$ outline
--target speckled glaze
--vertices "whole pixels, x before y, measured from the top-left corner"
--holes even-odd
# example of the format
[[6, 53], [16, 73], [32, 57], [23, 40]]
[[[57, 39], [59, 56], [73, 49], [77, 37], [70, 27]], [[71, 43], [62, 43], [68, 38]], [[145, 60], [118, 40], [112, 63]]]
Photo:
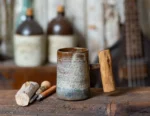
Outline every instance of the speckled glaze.
[[64, 49], [59, 49], [57, 53], [57, 88], [56, 92], [59, 99], [70, 100], [80, 100], [87, 99], [90, 95], [90, 83], [89, 72], [88, 55], [88, 50], [84, 48], [62, 48]]

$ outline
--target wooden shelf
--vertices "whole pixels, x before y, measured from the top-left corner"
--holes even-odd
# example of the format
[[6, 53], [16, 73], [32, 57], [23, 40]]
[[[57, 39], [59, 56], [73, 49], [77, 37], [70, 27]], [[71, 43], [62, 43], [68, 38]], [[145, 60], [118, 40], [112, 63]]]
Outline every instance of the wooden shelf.
[[51, 82], [52, 84], [56, 84], [56, 65], [52, 64], [47, 64], [42, 66], [34, 67], [22, 67], [16, 66], [14, 62], [12, 60], [8, 60], [6, 61], [0, 62], [0, 89], [19, 89], [24, 82], [29, 81], [35, 81], [39, 83], [40, 83], [45, 80], [47, 80]]
[[[45, 80], [47, 80], [51, 82], [52, 84], [56, 84], [56, 64], [46, 64], [42, 66], [34, 67], [20, 67], [14, 64], [13, 60], [2, 60], [4, 61], [0, 61], [0, 90], [3, 89], [19, 89], [24, 82], [29, 81], [35, 81], [39, 83], [40, 83]], [[91, 64], [90, 67], [90, 73], [91, 83], [91, 87], [95, 87], [96, 84], [96, 87], [101, 87], [101, 84], [99, 76], [100, 76], [99, 71], [99, 64]]]

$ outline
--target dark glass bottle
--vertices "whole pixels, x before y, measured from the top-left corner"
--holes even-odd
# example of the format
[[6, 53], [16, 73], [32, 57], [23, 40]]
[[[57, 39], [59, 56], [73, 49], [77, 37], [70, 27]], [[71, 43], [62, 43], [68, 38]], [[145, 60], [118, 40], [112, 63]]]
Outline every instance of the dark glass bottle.
[[57, 61], [57, 50], [61, 48], [71, 47], [75, 47], [76, 45], [76, 40], [74, 35], [73, 28], [71, 24], [66, 18], [65, 16], [64, 7], [62, 6], [58, 6], [57, 9], [57, 17], [52, 20], [48, 25], [47, 33], [48, 35], [48, 56], [49, 62], [54, 63], [58, 62]]
[[33, 16], [33, 12], [31, 8], [28, 8], [26, 14], [26, 19], [18, 28], [16, 32], [16, 34], [14, 38], [14, 55], [15, 63], [20, 66], [28, 66], [26, 67], [37, 66], [43, 64], [43, 63], [45, 59], [45, 40], [43, 31], [39, 24], [34, 20]]

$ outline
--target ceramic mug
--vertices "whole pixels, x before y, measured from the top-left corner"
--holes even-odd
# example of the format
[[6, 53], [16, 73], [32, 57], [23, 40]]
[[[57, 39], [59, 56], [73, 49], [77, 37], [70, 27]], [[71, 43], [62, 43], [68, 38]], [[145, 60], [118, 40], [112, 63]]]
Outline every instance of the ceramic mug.
[[88, 50], [85, 48], [62, 48], [57, 51], [57, 88], [56, 90], [57, 96], [59, 99], [70, 100], [80, 100], [87, 99], [90, 95], [90, 81], [89, 72], [88, 55]]

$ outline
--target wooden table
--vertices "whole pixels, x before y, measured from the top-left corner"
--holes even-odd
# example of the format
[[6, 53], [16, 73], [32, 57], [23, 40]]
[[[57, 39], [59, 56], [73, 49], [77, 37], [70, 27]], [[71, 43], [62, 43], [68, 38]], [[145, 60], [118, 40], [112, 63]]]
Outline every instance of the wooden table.
[[14, 97], [17, 91], [15, 90], [1, 90], [0, 93], [0, 116], [106, 116], [130, 116], [128, 115], [135, 116], [150, 116], [150, 88], [138, 88], [132, 89], [118, 88], [118, 92], [117, 92], [110, 96], [107, 95], [102, 92], [102, 89], [91, 89], [91, 98], [88, 99], [83, 101], [65, 101], [57, 99], [56, 93], [52, 95], [40, 102], [36, 102], [26, 107], [21, 107], [16, 104], [15, 99]]

